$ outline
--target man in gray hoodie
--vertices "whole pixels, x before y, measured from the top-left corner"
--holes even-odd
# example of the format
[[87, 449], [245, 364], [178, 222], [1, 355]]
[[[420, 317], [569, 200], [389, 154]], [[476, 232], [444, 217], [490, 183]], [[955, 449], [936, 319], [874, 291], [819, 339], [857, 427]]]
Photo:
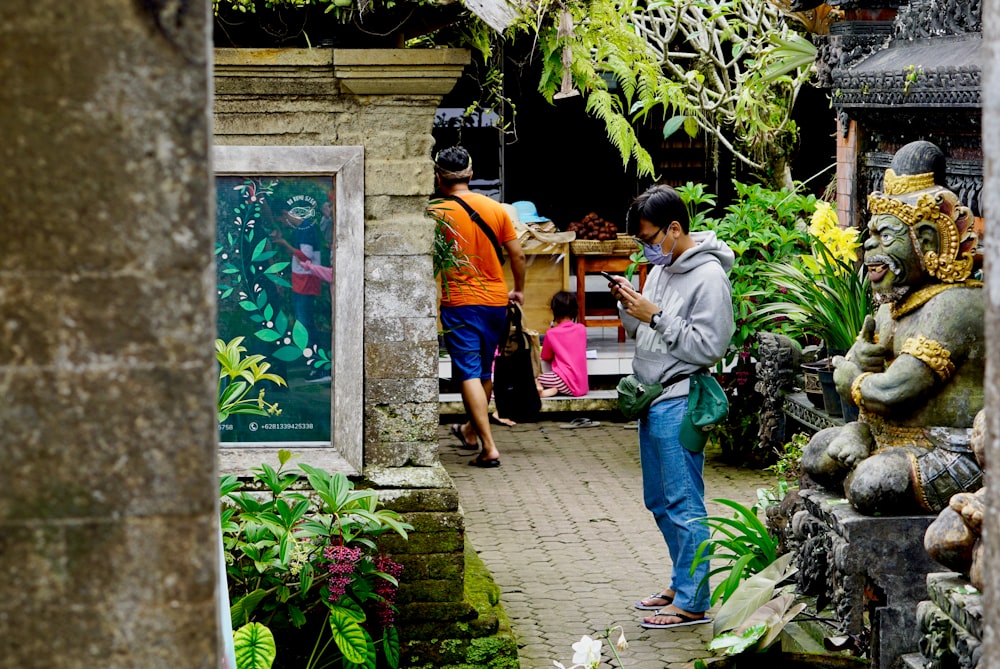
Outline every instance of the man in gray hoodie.
[[632, 370], [642, 384], [663, 384], [664, 390], [640, 421], [639, 434], [644, 500], [666, 541], [673, 567], [668, 586], [637, 602], [636, 608], [656, 612], [643, 620], [643, 628], [668, 628], [711, 622], [706, 613], [711, 601], [707, 582], [708, 562], [701, 563], [693, 575], [690, 570], [699, 545], [710, 536], [707, 526], [692, 520], [706, 516], [703, 473], [705, 435], [693, 439], [681, 438], [681, 426], [687, 407], [690, 375], [705, 371], [723, 358], [735, 329], [730, 284], [727, 275], [734, 262], [734, 252], [712, 232], [691, 232], [687, 211], [676, 190], [659, 184], [639, 195], [630, 207], [626, 228], [643, 246], [646, 258], [652, 266], [640, 295], [623, 278], [610, 286], [627, 333], [637, 341]]

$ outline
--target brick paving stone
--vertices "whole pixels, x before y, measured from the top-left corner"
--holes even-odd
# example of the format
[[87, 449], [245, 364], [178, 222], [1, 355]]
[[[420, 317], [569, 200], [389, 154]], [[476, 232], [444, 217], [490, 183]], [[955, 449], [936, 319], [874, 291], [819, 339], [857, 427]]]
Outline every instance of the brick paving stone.
[[[711, 637], [711, 624], [668, 630], [645, 630], [638, 625], [647, 613], [633, 608], [634, 602], [666, 584], [669, 556], [661, 535], [642, 501], [637, 432], [602, 416], [600, 427], [570, 430], [557, 427], [565, 420], [492, 428], [503, 462], [498, 469], [483, 469], [466, 466], [472, 456], [453, 447], [457, 444], [444, 425], [439, 430], [441, 460], [455, 482], [465, 514], [467, 535], [501, 589], [501, 600], [518, 640], [521, 669], [549, 669], [554, 659], [568, 665], [573, 653], [571, 646], [584, 634], [595, 636], [616, 625], [623, 626], [630, 647], [620, 654], [623, 666], [635, 669], [681, 669], [696, 659], [710, 655], [705, 648]], [[709, 450], [705, 473], [709, 515], [732, 515], [729, 509], [710, 500], [724, 498], [749, 506], [756, 501], [756, 490], [776, 483], [770, 473], [731, 467], [720, 463]], [[605, 647], [605, 668], [611, 656]]]

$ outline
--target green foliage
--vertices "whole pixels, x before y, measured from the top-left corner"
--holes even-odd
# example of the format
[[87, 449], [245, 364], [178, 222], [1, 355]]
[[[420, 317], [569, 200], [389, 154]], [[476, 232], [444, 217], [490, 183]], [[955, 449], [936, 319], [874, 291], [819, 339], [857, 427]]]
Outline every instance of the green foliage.
[[215, 341], [216, 357], [220, 367], [217, 397], [218, 401], [218, 419], [220, 423], [224, 421], [232, 414], [277, 415], [282, 413], [277, 404], [264, 401], [265, 389], [260, 389], [256, 398], [247, 397], [257, 383], [269, 381], [278, 385], [285, 385], [285, 381], [281, 376], [268, 372], [270, 365], [263, 355], [244, 355], [247, 349], [242, 345], [243, 337], [236, 337], [227, 343], [220, 339]]
[[[732, 150], [737, 158], [767, 175], [797, 138], [797, 128], [789, 116], [799, 88], [811, 74], [811, 62], [789, 58], [789, 51], [803, 48], [777, 8], [766, 0], [710, 0], [694, 3], [683, 0], [658, 0], [647, 4], [626, 0], [593, 0], [560, 4], [558, 12], [543, 2], [520, 26], [537, 35], [544, 65], [539, 90], [551, 101], [561, 85], [564, 64], [563, 52], [568, 50], [573, 84], [586, 96], [586, 111], [604, 122], [611, 142], [619, 149], [624, 165], [634, 158], [640, 175], [654, 174], [651, 158], [639, 141], [634, 126], [648, 122], [662, 122], [664, 137], [682, 129], [691, 136], [701, 133]], [[560, 12], [570, 12], [574, 25], [570, 35], [560, 30]], [[617, 92], [609, 91], [608, 80], [616, 82]]]
[[711, 230], [734, 251], [735, 261], [729, 275], [732, 286], [735, 329], [725, 360], [726, 373], [719, 376], [730, 402], [730, 412], [723, 430], [719, 432], [718, 442], [727, 461], [746, 463], [765, 462], [771, 453], [756, 453], [760, 399], [753, 387], [754, 366], [752, 357], [759, 325], [752, 319], [757, 303], [778, 290], [763, 278], [762, 271], [768, 264], [808, 251], [804, 217], [814, 210], [817, 198], [785, 189], [773, 190], [761, 185], [748, 185], [736, 182], [737, 199], [724, 209], [721, 216], [714, 214], [715, 196], [705, 192], [703, 186], [689, 183], [677, 189], [692, 218], [692, 229], [705, 228]]
[[234, 644], [237, 669], [270, 669], [276, 657], [276, 648], [273, 634], [265, 625], [254, 622], [246, 625], [234, 631]]
[[[280, 451], [278, 470], [265, 463], [254, 469], [253, 491], [244, 489], [233, 475], [220, 480], [220, 493], [223, 502], [222, 525], [232, 617], [234, 629], [256, 621], [273, 629], [299, 629], [318, 615], [324, 620], [305, 668], [328, 664], [334, 647], [338, 656], [357, 665], [373, 664], [379, 647], [392, 668], [398, 663], [398, 636], [392, 632], [393, 600], [400, 566], [377, 551], [376, 538], [389, 531], [405, 538], [410, 527], [393, 510], [379, 509], [375, 490], [357, 490], [346, 476], [302, 464], [296, 468], [287, 466], [292, 456], [288, 451]], [[282, 648], [279, 657], [300, 648]], [[373, 634], [378, 632], [381, 643], [375, 644]]]
[[431, 201], [425, 214], [434, 221], [435, 227], [432, 255], [434, 274], [435, 278], [455, 272], [462, 273], [471, 268], [471, 264], [459, 245], [457, 238], [458, 234], [448, 219], [446, 214], [436, 207], [443, 200], [437, 199]]
[[811, 242], [816, 260], [811, 269], [801, 259], [795, 258], [769, 265], [762, 273], [762, 279], [770, 285], [767, 290], [757, 290], [750, 294], [762, 304], [754, 314], [752, 322], [756, 327], [769, 328], [776, 320], [781, 331], [800, 340], [814, 337], [824, 341], [829, 349], [849, 350], [861, 330], [866, 316], [873, 312], [868, 275], [849, 262], [836, 256], [823, 242], [814, 238]]
[[777, 559], [778, 540], [770, 536], [765, 525], [757, 518], [758, 506], [748, 508], [732, 500], [717, 499], [716, 502], [729, 507], [735, 512], [732, 518], [712, 516], [698, 520], [712, 529], [712, 536], [698, 547], [691, 569], [692, 574], [702, 562], [711, 560], [721, 564], [710, 571], [705, 580], [716, 575], [726, 575], [711, 593], [711, 601], [713, 605], [720, 600], [727, 600], [737, 589], [742, 581], [752, 575], [760, 572]]
[[742, 582], [725, 601], [716, 614], [713, 626], [714, 633], [718, 634], [740, 627], [761, 607], [773, 599], [778, 585], [787, 581], [797, 570], [792, 565], [795, 553], [787, 553], [778, 557]]
[[730, 275], [733, 293], [734, 316], [736, 329], [731, 345], [732, 354], [753, 348], [757, 331], [761, 328], [761, 321], [754, 316], [759, 304], [767, 304], [779, 291], [765, 276], [764, 269], [772, 264], [789, 260], [809, 249], [804, 217], [812, 213], [817, 199], [812, 194], [804, 195], [784, 189], [773, 190], [760, 185], [748, 185], [736, 182], [737, 200], [726, 208], [722, 218], [705, 218], [706, 227], [715, 232], [718, 238], [728, 244], [736, 256]]
[[798, 478], [799, 474], [803, 449], [809, 443], [809, 436], [801, 432], [799, 432], [793, 435], [792, 439], [781, 447], [777, 461], [767, 468], [780, 479], [788, 477]]

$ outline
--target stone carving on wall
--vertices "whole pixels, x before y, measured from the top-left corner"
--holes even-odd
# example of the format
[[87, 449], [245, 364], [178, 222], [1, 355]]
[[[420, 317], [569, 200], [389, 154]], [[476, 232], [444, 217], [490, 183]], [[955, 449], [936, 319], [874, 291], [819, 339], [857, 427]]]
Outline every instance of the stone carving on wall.
[[894, 515], [940, 511], [954, 493], [977, 490], [982, 484], [982, 472], [970, 450], [969, 435], [975, 415], [983, 406], [983, 377], [985, 361], [984, 315], [985, 303], [981, 282], [971, 278], [977, 243], [972, 214], [943, 183], [944, 155], [937, 146], [920, 140], [900, 148], [885, 176], [883, 189], [869, 195], [869, 237], [864, 246], [864, 259], [879, 312], [866, 323], [847, 356], [835, 358], [835, 379], [839, 393], [860, 408], [860, 420], [818, 432], [803, 451], [802, 467], [811, 480], [834, 491], [843, 490], [851, 504], [863, 514]]
[[916, 39], [977, 32], [982, 32], [982, 0], [968, 0], [945, 2], [938, 0], [911, 0], [909, 5], [899, 10], [896, 23], [896, 36], [900, 39]]
[[798, 369], [802, 355], [801, 350], [796, 342], [788, 337], [778, 334], [762, 332], [758, 336], [758, 348], [756, 368], [757, 378], [754, 389], [764, 397], [759, 415], [759, 441], [762, 451], [767, 452], [781, 447], [785, 440], [785, 415], [783, 411], [784, 395], [794, 384], [794, 370]]
[[833, 73], [847, 68], [885, 46], [890, 36], [888, 31], [856, 34], [838, 34], [834, 33], [824, 36], [814, 36], [813, 40], [817, 48], [817, 56], [815, 62], [817, 77], [816, 85], [823, 88], [832, 88], [834, 84]]

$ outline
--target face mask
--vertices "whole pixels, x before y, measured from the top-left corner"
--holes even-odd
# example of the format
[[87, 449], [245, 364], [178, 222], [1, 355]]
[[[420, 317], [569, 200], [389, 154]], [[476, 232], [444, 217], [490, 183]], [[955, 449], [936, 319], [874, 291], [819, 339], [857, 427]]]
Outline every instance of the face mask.
[[644, 247], [644, 254], [647, 260], [650, 264], [662, 266], [666, 267], [671, 265], [673, 261], [673, 255], [678, 239], [674, 237], [674, 242], [669, 252], [665, 254], [662, 251], [662, 243], [655, 245]]

